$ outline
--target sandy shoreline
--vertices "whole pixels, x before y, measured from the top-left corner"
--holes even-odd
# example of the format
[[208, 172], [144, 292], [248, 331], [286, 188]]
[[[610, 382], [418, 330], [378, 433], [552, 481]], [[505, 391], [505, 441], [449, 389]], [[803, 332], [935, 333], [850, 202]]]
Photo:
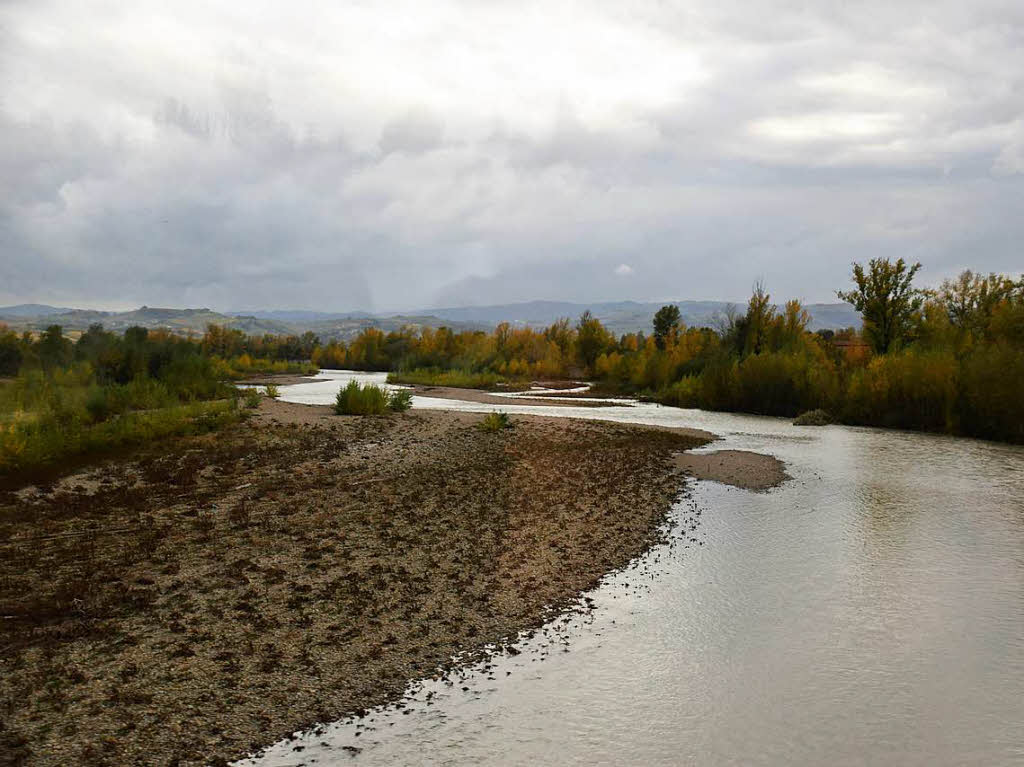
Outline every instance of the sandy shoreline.
[[154, 446], [132, 458], [111, 461], [34, 491], [0, 495], [0, 631], [0, 691], [5, 709], [0, 751], [27, 764], [196, 764], [243, 755], [296, 729], [397, 698], [410, 680], [432, 674], [456, 652], [478, 649], [540, 623], [651, 546], [668, 511], [684, 488], [673, 455], [706, 442], [702, 434], [572, 419], [514, 416], [515, 429], [493, 435], [477, 429], [481, 415], [427, 410], [378, 418], [336, 417], [329, 408], [266, 401], [250, 422], [213, 435]]
[[777, 486], [789, 478], [783, 462], [772, 456], [740, 450], [722, 450], [708, 453], [683, 453], [676, 456], [674, 460], [676, 465], [686, 473], [698, 479], [714, 481], [750, 490], [761, 491]]

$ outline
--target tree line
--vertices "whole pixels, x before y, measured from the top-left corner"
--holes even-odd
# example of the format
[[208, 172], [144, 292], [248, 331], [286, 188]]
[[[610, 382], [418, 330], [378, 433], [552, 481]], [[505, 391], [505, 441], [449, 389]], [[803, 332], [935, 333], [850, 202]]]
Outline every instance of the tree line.
[[564, 318], [541, 330], [502, 323], [493, 331], [453, 331], [447, 328], [366, 329], [349, 342], [323, 342], [312, 333], [296, 336], [248, 336], [237, 330], [211, 325], [200, 339], [186, 339], [167, 332], [132, 328], [119, 336], [94, 325], [73, 343], [55, 325], [36, 337], [0, 328], [0, 375], [80, 369], [92, 386], [124, 386], [134, 381], [158, 381], [180, 398], [213, 397], [217, 383], [254, 373], [306, 371], [307, 366], [392, 372], [398, 381], [474, 387], [523, 384], [532, 380], [590, 378], [599, 391], [638, 395], [669, 405], [792, 417], [809, 410], [825, 410], [838, 422], [933, 431], [1024, 443], [1024, 278], [966, 272], [931, 289], [914, 285], [921, 264], [875, 259], [853, 266], [851, 289], [836, 293], [862, 313], [863, 327], [810, 332], [810, 316], [798, 300], [776, 307], [763, 284], [755, 285], [746, 307], [725, 312], [715, 327], [686, 327], [675, 305], [661, 307], [649, 331], [614, 335], [588, 311], [574, 322]]

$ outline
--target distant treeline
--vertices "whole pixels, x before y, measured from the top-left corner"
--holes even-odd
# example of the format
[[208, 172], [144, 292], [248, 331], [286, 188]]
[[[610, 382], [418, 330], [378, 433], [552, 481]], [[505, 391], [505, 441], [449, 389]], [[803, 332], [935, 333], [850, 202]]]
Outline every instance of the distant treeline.
[[553, 378], [590, 377], [605, 391], [644, 395], [665, 404], [790, 417], [821, 408], [843, 423], [943, 432], [1024, 443], [1024, 279], [967, 272], [930, 290], [913, 285], [919, 266], [879, 259], [854, 267], [853, 289], [837, 293], [863, 313], [863, 328], [808, 332], [809, 315], [797, 300], [777, 309], [762, 286], [756, 286], [746, 308], [725, 313], [715, 327], [685, 328], [674, 305], [660, 309], [650, 332], [614, 336], [587, 311], [574, 323], [564, 319], [543, 330], [517, 329], [503, 323], [493, 332], [452, 332], [445, 328], [385, 333], [368, 328], [348, 345], [337, 342], [315, 346], [311, 359], [320, 367], [395, 371], [397, 381], [475, 386]]
[[1024, 443], [1024, 279], [967, 272], [930, 290], [913, 285], [919, 265], [878, 259], [853, 267], [853, 289], [837, 294], [862, 312], [863, 327], [809, 332], [809, 316], [798, 300], [777, 309], [762, 286], [756, 286], [746, 308], [725, 312], [714, 327], [685, 327], [675, 306], [667, 305], [656, 314], [650, 333], [630, 333], [615, 337], [587, 311], [574, 322], [564, 318], [541, 331], [501, 324], [493, 332], [406, 328], [391, 332], [368, 328], [349, 343], [323, 343], [312, 333], [296, 336], [247, 336], [240, 331], [211, 325], [201, 339], [187, 339], [165, 332], [132, 328], [119, 337], [95, 325], [73, 343], [55, 326], [37, 337], [0, 330], [0, 375], [33, 375], [53, 379], [55, 371], [74, 371], [92, 387], [160, 384], [170, 396], [187, 402], [220, 396], [222, 382], [255, 373], [304, 371], [309, 367], [390, 371], [398, 381], [472, 387], [521, 386], [531, 380], [587, 377], [602, 390], [644, 396], [669, 405], [793, 417], [808, 410], [825, 410], [839, 422], [951, 433]]

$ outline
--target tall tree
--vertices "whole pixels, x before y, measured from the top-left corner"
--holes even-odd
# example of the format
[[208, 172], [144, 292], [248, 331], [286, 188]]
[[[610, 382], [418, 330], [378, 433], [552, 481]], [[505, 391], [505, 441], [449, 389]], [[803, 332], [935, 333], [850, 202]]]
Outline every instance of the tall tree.
[[586, 310], [580, 317], [577, 326], [577, 335], [578, 349], [584, 366], [591, 371], [597, 358], [612, 341], [611, 337], [598, 319], [594, 317], [590, 311]]
[[653, 330], [655, 341], [659, 349], [665, 349], [667, 339], [677, 333], [680, 327], [681, 317], [679, 307], [671, 303], [660, 308], [654, 316], [653, 321]]
[[923, 296], [921, 291], [913, 287], [913, 278], [921, 267], [920, 262], [908, 266], [901, 257], [893, 264], [889, 259], [870, 259], [867, 270], [860, 264], [853, 263], [853, 280], [856, 287], [850, 291], [837, 291], [837, 297], [853, 305], [862, 315], [865, 338], [876, 353], [885, 354], [896, 347], [907, 336], [913, 315], [921, 308]]
[[747, 308], [744, 331], [745, 335], [743, 347], [744, 354], [758, 354], [765, 349], [769, 328], [774, 321], [776, 314], [776, 309], [770, 302], [770, 295], [766, 292], [763, 283], [759, 281], [755, 286]]

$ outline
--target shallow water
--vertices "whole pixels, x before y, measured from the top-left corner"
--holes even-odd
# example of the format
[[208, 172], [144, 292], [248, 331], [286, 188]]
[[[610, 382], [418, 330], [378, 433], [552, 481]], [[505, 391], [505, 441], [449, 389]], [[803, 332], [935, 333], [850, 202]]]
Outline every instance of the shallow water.
[[[590, 409], [510, 405], [505, 411], [699, 427], [724, 436], [705, 450], [733, 448], [769, 453], [785, 461], [793, 480], [767, 493], [754, 493], [701, 481], [675, 511], [687, 533], [675, 546], [661, 546], [591, 593], [596, 609], [520, 643], [523, 653], [471, 671], [462, 680], [424, 684], [404, 710], [377, 711], [364, 720], [342, 722], [272, 748], [251, 764], [536, 764], [991, 765], [1024, 764], [1024, 448], [947, 437], [846, 427], [794, 427], [784, 420], [639, 405]], [[329, 403], [347, 374], [333, 372], [326, 381], [281, 388], [284, 400]], [[414, 406], [487, 412], [496, 406], [415, 397]]]

